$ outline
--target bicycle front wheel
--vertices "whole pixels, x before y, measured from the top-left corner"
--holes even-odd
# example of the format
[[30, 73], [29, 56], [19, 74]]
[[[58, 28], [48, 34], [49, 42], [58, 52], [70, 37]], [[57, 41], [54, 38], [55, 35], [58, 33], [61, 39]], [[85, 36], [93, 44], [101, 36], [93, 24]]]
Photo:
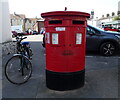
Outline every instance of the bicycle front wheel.
[[5, 75], [8, 80], [9, 81], [14, 84], [18, 84], [19, 85], [24, 83], [28, 81], [28, 80], [31, 76], [32, 72], [32, 65], [28, 58], [24, 57], [26, 56], [19, 55], [15, 55], [17, 56], [14, 56], [8, 60], [8, 61], [5, 66]]

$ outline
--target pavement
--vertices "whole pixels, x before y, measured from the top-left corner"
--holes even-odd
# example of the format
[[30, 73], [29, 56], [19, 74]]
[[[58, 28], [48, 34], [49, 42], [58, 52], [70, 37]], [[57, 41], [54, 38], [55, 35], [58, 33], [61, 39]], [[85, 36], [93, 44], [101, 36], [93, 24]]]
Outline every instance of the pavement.
[[[86, 71], [85, 76], [85, 83], [84, 87], [78, 89], [66, 91], [59, 91], [51, 90], [46, 87], [45, 72], [45, 68], [46, 64], [45, 59], [45, 48], [42, 47], [42, 37], [41, 35], [38, 35], [34, 36], [28, 36], [28, 40], [30, 41], [32, 50], [33, 50], [33, 57], [32, 61], [33, 71], [32, 77], [30, 78], [28, 82], [22, 85], [15, 85], [7, 81], [6, 77], [4, 75], [4, 68], [5, 64], [7, 61], [12, 55], [12, 54], [2, 57], [2, 69], [3, 73], [2, 82], [3, 82], [2, 87], [2, 97], [5, 98], [116, 98], [120, 97], [119, 91], [118, 91], [120, 86], [119, 85], [119, 78], [118, 73], [120, 65], [120, 54], [114, 55], [116, 56], [106, 57], [101, 56], [97, 53], [87, 53], [86, 58], [86, 63], [85, 67]], [[31, 40], [32, 38], [32, 42]]]
[[2, 97], [2, 44], [0, 44], [0, 100]]

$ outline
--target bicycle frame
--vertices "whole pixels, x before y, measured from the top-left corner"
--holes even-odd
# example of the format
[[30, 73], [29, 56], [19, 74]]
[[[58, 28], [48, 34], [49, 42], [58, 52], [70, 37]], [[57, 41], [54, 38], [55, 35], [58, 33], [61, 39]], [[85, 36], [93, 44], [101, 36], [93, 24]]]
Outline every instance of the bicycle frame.
[[[23, 54], [15, 54], [12, 56], [20, 56], [21, 58], [20, 63], [21, 61], [21, 68], [18, 70], [22, 71], [22, 75], [23, 77], [24, 73], [23, 69], [25, 66], [26, 65], [25, 58], [29, 60], [29, 58]], [[31, 61], [30, 60], [30, 62], [31, 62]], [[26, 66], [26, 68], [27, 68], [27, 67]]]

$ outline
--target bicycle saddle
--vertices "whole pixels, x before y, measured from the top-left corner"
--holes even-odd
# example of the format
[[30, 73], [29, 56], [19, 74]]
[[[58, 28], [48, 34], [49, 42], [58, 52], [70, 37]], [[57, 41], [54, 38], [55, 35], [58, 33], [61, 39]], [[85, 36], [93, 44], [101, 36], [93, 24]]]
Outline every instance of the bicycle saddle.
[[22, 42], [22, 45], [28, 45], [30, 43], [28, 42]]

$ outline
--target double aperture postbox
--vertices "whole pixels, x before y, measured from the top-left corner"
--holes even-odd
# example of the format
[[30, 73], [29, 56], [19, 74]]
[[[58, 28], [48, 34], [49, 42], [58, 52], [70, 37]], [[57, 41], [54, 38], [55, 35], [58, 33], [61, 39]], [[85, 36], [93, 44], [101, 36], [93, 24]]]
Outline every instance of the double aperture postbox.
[[87, 17], [88, 19], [90, 15], [88, 13], [73, 11], [54, 11], [56, 12], [52, 12], [42, 13], [41, 16], [46, 19], [45, 20], [44, 23], [46, 32], [45, 33], [46, 54], [46, 84], [48, 88], [56, 90], [65, 90], [74, 89], [80, 87], [84, 85], [85, 69], [85, 61], [86, 35]]

